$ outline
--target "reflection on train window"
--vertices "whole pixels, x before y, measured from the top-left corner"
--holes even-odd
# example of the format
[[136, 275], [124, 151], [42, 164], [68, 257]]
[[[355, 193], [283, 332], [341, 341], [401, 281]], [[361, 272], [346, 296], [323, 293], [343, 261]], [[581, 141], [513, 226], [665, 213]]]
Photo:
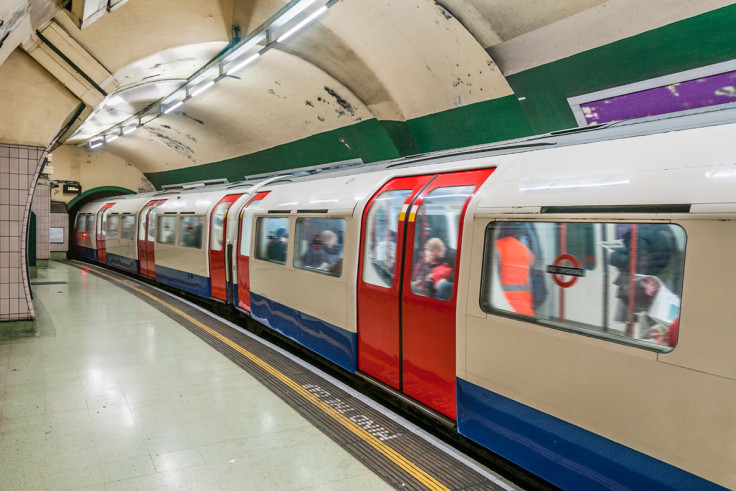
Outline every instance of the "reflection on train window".
[[163, 216], [159, 218], [158, 222], [157, 243], [174, 245], [176, 241], [176, 228], [177, 216]]
[[254, 210], [257, 205], [262, 200], [252, 200], [246, 207], [243, 213], [241, 223], [240, 250], [240, 254], [243, 256], [250, 256], [250, 245], [252, 225]]
[[487, 312], [502, 311], [524, 316], [542, 324], [666, 352], [671, 350], [677, 343], [686, 239], [685, 231], [677, 225], [658, 223], [587, 223], [497, 222], [489, 225], [486, 234], [481, 306]]
[[182, 247], [200, 249], [202, 245], [203, 223], [204, 218], [201, 216], [181, 216], [179, 220], [179, 246]]
[[389, 287], [393, 286], [396, 269], [395, 261], [400, 211], [405, 201], [411, 194], [412, 190], [397, 190], [382, 192], [372, 203], [367, 216], [364, 246], [364, 257], [362, 278], [364, 282], [383, 287]]
[[138, 240], [146, 240], [146, 222], [147, 214], [151, 207], [147, 206], [139, 213], [139, 221]]
[[122, 222], [121, 239], [132, 240], [135, 234], [135, 223], [136, 219], [135, 216], [129, 215], [124, 215], [122, 218]]
[[411, 290], [414, 294], [446, 301], [452, 299], [456, 275], [456, 252], [458, 240], [460, 215], [465, 204], [474, 191], [475, 185], [436, 188], [425, 197], [416, 214], [414, 243], [412, 261]]
[[257, 219], [256, 242], [257, 247], [256, 254], [257, 258], [285, 265], [288, 248], [289, 236], [288, 232], [289, 226], [289, 219], [281, 217], [264, 217]]
[[226, 213], [231, 203], [229, 202], [224, 202], [218, 204], [212, 212], [210, 238], [210, 249], [214, 251], [220, 251], [223, 249], [224, 223]]
[[156, 220], [157, 210], [159, 206], [157, 205], [152, 207], [150, 212], [148, 216], [148, 227], [147, 236], [149, 242], [153, 242], [155, 234], [156, 228]]
[[342, 272], [344, 242], [345, 222], [344, 218], [323, 218], [299, 218], [296, 223], [294, 265], [296, 269], [305, 269], [335, 276], [340, 276]]
[[87, 221], [87, 215], [79, 215], [78, 218], [76, 226], [76, 230], [78, 233], [82, 233], [86, 231]]
[[108, 239], [113, 239], [118, 238], [119, 232], [118, 234], [118, 229], [120, 221], [120, 216], [117, 214], [112, 214], [107, 217], [106, 230], [106, 234]]
[[100, 217], [100, 218], [97, 223], [97, 234], [100, 235], [105, 235], [106, 233], [106, 223], [109, 210], [106, 209], [106, 210], [101, 213], [98, 213], [98, 217]]

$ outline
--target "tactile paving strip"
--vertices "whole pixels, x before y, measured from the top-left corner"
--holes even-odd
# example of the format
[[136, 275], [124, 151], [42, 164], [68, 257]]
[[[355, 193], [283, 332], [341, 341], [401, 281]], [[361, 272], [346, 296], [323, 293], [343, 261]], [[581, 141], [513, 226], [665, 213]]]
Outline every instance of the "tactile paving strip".
[[491, 480], [419, 437], [351, 395], [257, 340], [238, 331], [182, 301], [156, 290], [141, 282], [95, 266], [71, 262], [68, 264], [84, 269], [110, 280], [181, 324], [252, 375], [391, 486], [401, 489], [501, 490], [506, 488]]

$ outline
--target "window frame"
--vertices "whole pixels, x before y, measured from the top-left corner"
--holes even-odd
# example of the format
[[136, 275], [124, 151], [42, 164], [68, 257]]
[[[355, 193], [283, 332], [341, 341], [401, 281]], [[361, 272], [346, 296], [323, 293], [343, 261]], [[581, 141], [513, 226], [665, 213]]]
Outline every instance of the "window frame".
[[[677, 348], [678, 344], [671, 346], [658, 344], [639, 338], [623, 336], [603, 331], [603, 326], [594, 326], [602, 330], [597, 330], [593, 328], [580, 327], [555, 320], [522, 314], [494, 306], [492, 301], [494, 284], [493, 271], [493, 258], [495, 254], [495, 247], [489, 243], [494, 237], [494, 226], [500, 223], [560, 224], [587, 223], [606, 225], [653, 225], [658, 224], [679, 227], [682, 231], [684, 238], [682, 254], [682, 284], [684, 286], [685, 262], [688, 241], [687, 230], [682, 224], [668, 220], [647, 221], [637, 218], [602, 217], [598, 220], [593, 221], [576, 219], [571, 217], [549, 217], [533, 219], [518, 217], [512, 219], [502, 218], [491, 219], [484, 227], [484, 235], [483, 246], [481, 253], [482, 265], [478, 295], [478, 306], [481, 312], [489, 316], [503, 317], [542, 327], [580, 335], [661, 354], [670, 354]], [[682, 286], [679, 295], [680, 304], [677, 319], [681, 318], [683, 301], [682, 296], [685, 287]], [[610, 263], [606, 266], [611, 267]]]
[[[260, 216], [255, 216], [256, 227], [255, 234], [255, 251], [251, 250], [251, 257], [261, 261], [267, 262], [283, 266], [287, 266], [289, 253], [293, 249], [293, 245], [291, 233], [291, 221], [289, 216], [277, 215], [262, 215]], [[286, 228], [288, 234], [285, 254], [283, 262], [269, 258], [267, 248], [266, 251], [261, 251], [261, 246], [264, 233], [268, 234], [268, 227], [263, 226], [270, 219], [281, 219], [286, 220], [286, 227], [279, 227], [275, 229]]]
[[[346, 226], [346, 221], [345, 217], [328, 216], [300, 216], [295, 221], [295, 230], [294, 235], [292, 264], [295, 269], [305, 271], [316, 273], [336, 278], [341, 277], [343, 272], [343, 266]], [[343, 243], [341, 244], [340, 255], [337, 259], [340, 261], [339, 272], [331, 272], [330, 269], [322, 269], [303, 265], [302, 258], [309, 250], [312, 237], [308, 237], [300, 234], [304, 229], [302, 224], [307, 220], [342, 221], [342, 229]], [[303, 251], [299, 248], [298, 243], [305, 240], [308, 241]], [[312, 236], [319, 234], [326, 228], [320, 226], [320, 231], [315, 233], [312, 231], [308, 232]]]
[[[178, 224], [177, 215], [168, 215], [162, 214], [161, 216], [157, 217], [155, 225], [155, 243], [163, 245], [172, 246], [177, 246], [178, 232]], [[173, 234], [173, 241], [169, 242], [161, 241], [161, 236], [162, 228], [167, 219], [173, 219], [174, 226], [172, 234]]]
[[[177, 226], [177, 247], [198, 250], [202, 250], [202, 248], [205, 243], [205, 230], [204, 230], [206, 221], [204, 215], [185, 215], [178, 215]], [[188, 219], [192, 219], [197, 217], [199, 220], [199, 246], [187, 245], [182, 238], [182, 234], [184, 229], [183, 222]]]

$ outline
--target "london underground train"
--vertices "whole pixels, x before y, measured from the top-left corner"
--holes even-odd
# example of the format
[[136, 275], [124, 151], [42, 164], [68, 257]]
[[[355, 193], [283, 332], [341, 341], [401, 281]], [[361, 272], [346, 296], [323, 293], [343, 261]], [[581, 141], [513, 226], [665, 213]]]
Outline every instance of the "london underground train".
[[228, 305], [346, 370], [402, 393], [454, 425], [459, 433], [559, 487], [569, 489], [624, 488], [651, 489], [736, 488], [736, 254], [736, 119], [727, 111], [708, 115], [631, 123], [370, 164], [226, 184], [177, 189], [92, 202], [81, 208], [75, 223], [78, 255]]

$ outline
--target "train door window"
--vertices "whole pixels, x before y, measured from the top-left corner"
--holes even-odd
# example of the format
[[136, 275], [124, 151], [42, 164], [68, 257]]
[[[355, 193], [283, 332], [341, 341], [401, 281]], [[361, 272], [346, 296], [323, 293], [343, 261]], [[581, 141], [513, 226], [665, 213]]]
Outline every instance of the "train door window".
[[366, 219], [366, 232], [364, 244], [363, 275], [363, 281], [370, 284], [389, 288], [393, 285], [394, 281], [396, 251], [399, 222], [399, 216], [404, 203], [411, 194], [413, 190], [396, 190], [383, 192], [373, 200]]
[[163, 215], [158, 221], [157, 242], [163, 244], [174, 245], [176, 241], [176, 232], [177, 216], [167, 216]]
[[179, 231], [179, 246], [200, 249], [202, 245], [203, 223], [203, 216], [180, 216]]
[[138, 240], [146, 240], [146, 222], [147, 214], [151, 207], [147, 206], [141, 211], [139, 215], [139, 219]]
[[98, 221], [97, 226], [97, 234], [100, 235], [106, 235], [106, 226], [107, 218], [109, 211], [110, 210], [106, 209], [101, 213], [101, 219]]
[[262, 200], [252, 200], [246, 207], [242, 215], [240, 245], [240, 255], [245, 256], [250, 256], [250, 243], [254, 210], [257, 205]]
[[436, 188], [425, 197], [416, 213], [412, 264], [411, 289], [414, 294], [448, 301], [452, 298], [456, 273], [456, 254], [459, 232], [460, 215], [465, 204], [474, 191], [475, 185]]
[[113, 239], [118, 237], [119, 233], [118, 231], [120, 223], [120, 216], [117, 214], [112, 214], [107, 217], [106, 230], [106, 234], [108, 238]]
[[221, 251], [223, 248], [224, 222], [225, 215], [229, 207], [233, 203], [229, 202], [222, 202], [216, 206], [212, 213], [210, 239], [210, 249], [214, 251]]
[[285, 264], [288, 250], [289, 234], [288, 235], [289, 223], [289, 219], [284, 217], [263, 217], [257, 219], [256, 230], [256, 258], [281, 264]]
[[132, 215], [123, 215], [122, 218], [121, 239], [130, 240], [134, 239], [135, 233], [135, 225], [136, 217]]
[[156, 227], [156, 218], [158, 206], [153, 206], [149, 214], [148, 221], [147, 240], [152, 243], [155, 239]]
[[632, 223], [496, 222], [489, 225], [486, 235], [481, 306], [488, 313], [504, 313], [553, 327], [665, 352], [670, 351], [677, 343], [686, 239], [684, 230], [677, 225], [658, 223]]
[[334, 276], [340, 276], [342, 272], [345, 224], [344, 218], [299, 218], [296, 223], [294, 263], [295, 268], [315, 271]]

